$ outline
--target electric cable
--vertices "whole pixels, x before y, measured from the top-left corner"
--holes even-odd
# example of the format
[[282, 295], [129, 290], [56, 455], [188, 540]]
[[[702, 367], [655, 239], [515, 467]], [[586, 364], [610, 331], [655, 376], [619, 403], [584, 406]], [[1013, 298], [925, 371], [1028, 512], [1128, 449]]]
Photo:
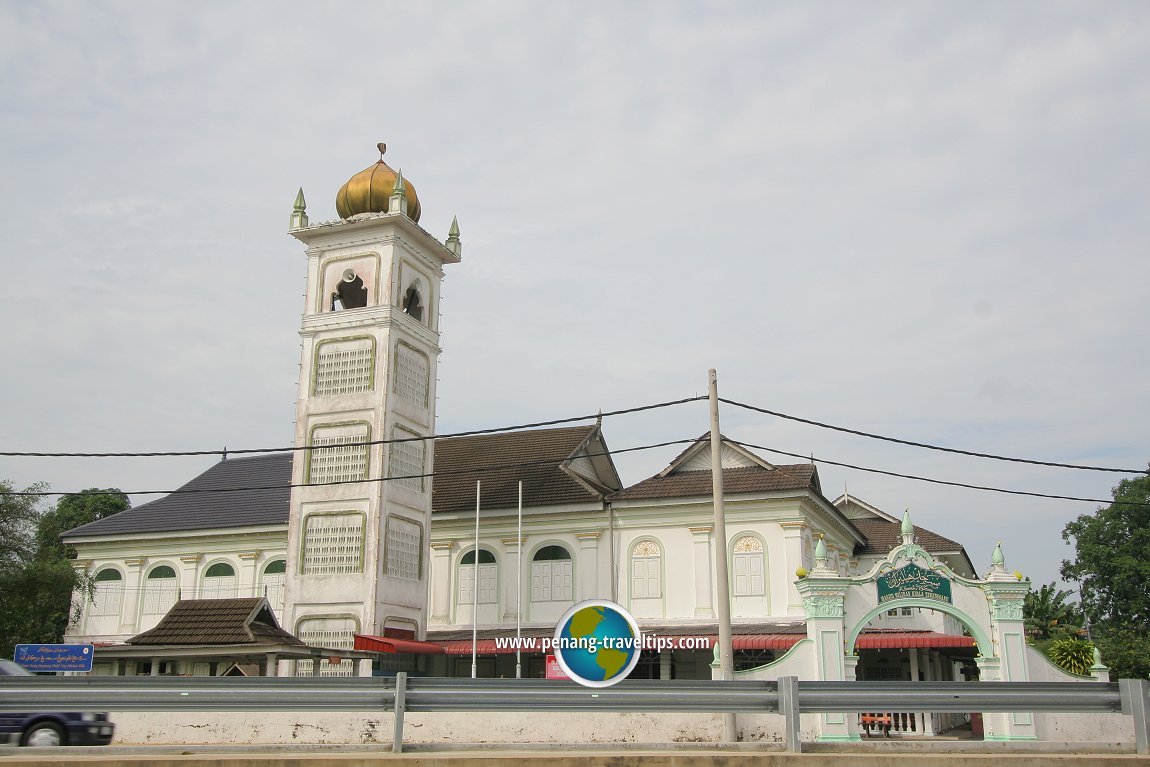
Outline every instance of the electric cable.
[[[111, 489], [77, 492], [51, 491], [20, 491], [6, 492], [0, 491], [0, 495], [35, 497], [74, 495], [148, 495], [204, 494], [254, 492], [307, 487], [320, 487], [367, 483], [378, 483], [410, 479], [503, 471], [542, 465], [553, 465], [564, 462], [567, 458], [551, 458], [523, 462], [447, 470], [439, 470], [428, 473], [322, 482], [294, 483], [230, 488], [209, 488], [197, 489], [181, 488], [174, 490], [127, 491]], [[614, 450], [607, 452], [584, 453], [581, 457], [600, 457], [659, 448], [668, 446], [695, 443], [696, 439], [683, 439]], [[326, 446], [313, 448], [318, 451], [334, 449]]]
[[734, 406], [761, 413], [818, 427], [883, 441], [921, 448], [995, 460], [1059, 468], [1133, 474], [1150, 474], [1150, 467], [1140, 470], [1061, 463], [1011, 457], [952, 448], [876, 434], [820, 422], [782, 413], [719, 397], [718, 401]]
[[[703, 395], [677, 400], [575, 417], [570, 417], [517, 425], [465, 431], [436, 435], [374, 440], [350, 443], [341, 443], [340, 447], [366, 446], [482, 435], [536, 428], [623, 415], [668, 407], [708, 399]], [[84, 453], [0, 451], [0, 456], [9, 457], [86, 458], [127, 457], [178, 457], [220, 455], [225, 457], [231, 455], [292, 452], [316, 449], [309, 445], [270, 448], [230, 449], [190, 451], [134, 452], [100, 452]]]
[[867, 472], [936, 484], [1008, 494], [1053, 499], [1108, 504], [1143, 506], [1150, 507], [1150, 503], [1076, 497], [1000, 488], [930, 478], [878, 469], [818, 458], [812, 455], [803, 455], [726, 438], [725, 441], [745, 447], [807, 460], [813, 463], [820, 463]]

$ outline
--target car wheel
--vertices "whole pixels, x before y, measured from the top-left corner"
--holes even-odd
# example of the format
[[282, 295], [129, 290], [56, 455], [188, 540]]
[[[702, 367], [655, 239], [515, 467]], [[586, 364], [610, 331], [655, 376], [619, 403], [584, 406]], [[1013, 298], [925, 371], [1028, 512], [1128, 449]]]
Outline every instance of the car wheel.
[[53, 747], [66, 745], [67, 739], [63, 729], [57, 724], [53, 722], [41, 722], [32, 726], [25, 732], [21, 741], [21, 745], [31, 747]]

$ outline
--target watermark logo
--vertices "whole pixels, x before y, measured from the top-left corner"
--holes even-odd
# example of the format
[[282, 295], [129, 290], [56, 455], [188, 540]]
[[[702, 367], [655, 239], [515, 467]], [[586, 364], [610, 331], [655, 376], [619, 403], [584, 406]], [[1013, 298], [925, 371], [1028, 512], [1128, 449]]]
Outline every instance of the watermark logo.
[[635, 619], [624, 607], [611, 601], [594, 599], [578, 603], [568, 610], [558, 622], [554, 639], [555, 658], [566, 674], [575, 681], [588, 687], [606, 687], [615, 684], [628, 676], [638, 662], [643, 643], [641, 632]]

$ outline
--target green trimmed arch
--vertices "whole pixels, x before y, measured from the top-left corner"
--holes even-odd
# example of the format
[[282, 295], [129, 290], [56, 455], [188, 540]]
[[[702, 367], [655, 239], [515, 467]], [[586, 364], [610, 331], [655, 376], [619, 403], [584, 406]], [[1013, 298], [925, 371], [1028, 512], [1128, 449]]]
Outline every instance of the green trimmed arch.
[[918, 607], [942, 612], [951, 616], [960, 621], [971, 633], [981, 655], [987, 658], [994, 657], [993, 646], [989, 636], [981, 629], [972, 617], [950, 604], [928, 599], [904, 598], [891, 600], [873, 608], [858, 620], [848, 634], [846, 640], [846, 649], [848, 654], [854, 654], [854, 649], [858, 636], [871, 620], [890, 609], [904, 607]]

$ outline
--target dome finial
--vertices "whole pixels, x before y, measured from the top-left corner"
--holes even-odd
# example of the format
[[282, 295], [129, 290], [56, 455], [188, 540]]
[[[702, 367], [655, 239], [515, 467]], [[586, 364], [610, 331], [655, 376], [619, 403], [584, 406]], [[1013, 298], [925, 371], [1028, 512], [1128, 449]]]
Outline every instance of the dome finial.
[[380, 154], [380, 160], [382, 161], [384, 155], [386, 151], [387, 146], [385, 142], [377, 143], [377, 148]]

